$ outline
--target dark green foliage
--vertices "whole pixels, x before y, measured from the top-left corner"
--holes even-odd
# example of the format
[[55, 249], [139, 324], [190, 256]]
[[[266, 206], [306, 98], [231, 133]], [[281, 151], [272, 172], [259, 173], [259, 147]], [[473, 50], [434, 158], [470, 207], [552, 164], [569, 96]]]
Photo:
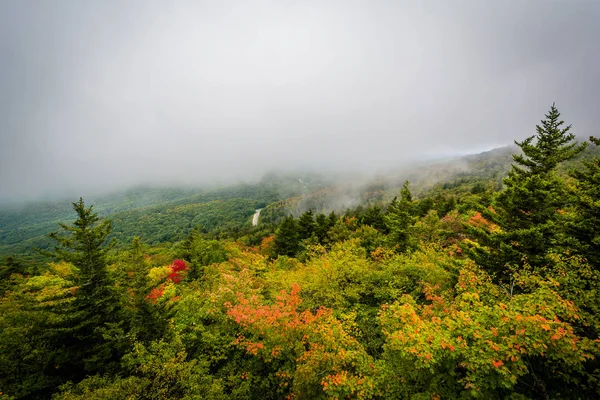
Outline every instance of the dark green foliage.
[[[572, 175], [576, 180], [576, 187], [574, 195], [576, 210], [574, 220], [568, 226], [568, 232], [575, 240], [575, 246], [578, 253], [586, 257], [589, 262], [593, 265], [595, 269], [600, 271], [600, 157], [596, 157], [589, 161], [584, 161], [582, 169], [572, 171]], [[600, 139], [590, 137], [590, 141], [600, 147]]]
[[123, 318], [113, 280], [109, 275], [107, 268], [107, 238], [111, 231], [111, 221], [100, 221], [97, 214], [93, 212], [92, 207], [86, 208], [82, 198], [72, 205], [79, 218], [72, 225], [60, 224], [66, 236], [55, 233], [50, 235], [57, 243], [54, 253], [55, 258], [69, 262], [77, 269], [78, 277], [77, 282], [78, 286], [72, 306], [68, 311], [69, 329], [56, 329], [58, 343], [66, 349], [57, 361], [62, 367], [63, 373], [70, 378], [83, 377], [86, 372], [108, 371], [117, 368], [123, 348], [118, 338], [123, 334]]
[[389, 232], [389, 239], [392, 246], [396, 248], [400, 252], [406, 252], [414, 247], [413, 237], [410, 231], [416, 221], [416, 217], [412, 216], [414, 212], [411, 194], [408, 181], [406, 181], [401, 191], [401, 195], [400, 199], [394, 198], [388, 208], [384, 218], [386, 227]]
[[514, 155], [514, 163], [508, 176], [504, 181], [505, 189], [497, 195], [492, 210], [483, 210], [484, 216], [500, 227], [496, 232], [490, 233], [479, 229], [475, 234], [485, 246], [477, 248], [472, 254], [478, 262], [493, 271], [501, 281], [507, 281], [512, 271], [518, 271], [526, 264], [534, 268], [546, 267], [552, 265], [552, 259], [548, 257], [550, 250], [559, 244], [560, 227], [563, 223], [561, 213], [567, 202], [566, 192], [563, 181], [554, 173], [558, 163], [572, 158], [585, 149], [585, 144], [578, 146], [569, 126], [562, 128], [563, 122], [554, 104], [540, 125], [536, 126], [537, 134], [517, 144], [524, 153]]
[[123, 362], [127, 376], [112, 377], [97, 375], [89, 377], [77, 385], [67, 384], [62, 387], [62, 392], [54, 399], [77, 400], [127, 399], [132, 398], [139, 399], [225, 399], [218, 384], [213, 383], [205, 364], [195, 359], [188, 359], [187, 354], [180, 340], [176, 337], [173, 341], [169, 342], [165, 340], [155, 342], [147, 346], [137, 343], [131, 353], [125, 356]]
[[560, 118], [560, 114], [553, 103], [549, 112], [545, 115], [545, 119], [541, 121], [541, 125], [536, 125], [536, 135], [531, 136], [521, 142], [514, 141], [521, 149], [523, 154], [514, 155], [513, 158], [517, 165], [513, 164], [512, 169], [511, 176], [515, 176], [524, 177], [536, 175], [544, 176], [552, 171], [562, 162], [573, 158], [583, 151], [587, 145], [586, 143], [578, 145], [574, 134], [570, 132], [571, 125], [563, 127], [564, 123]]
[[298, 220], [298, 234], [300, 240], [304, 240], [310, 238], [314, 233], [316, 228], [316, 224], [314, 215], [312, 209], [310, 209], [301, 215]]
[[300, 248], [299, 243], [300, 240], [298, 224], [296, 220], [291, 216], [287, 216], [282, 222], [276, 232], [275, 245], [275, 251], [277, 255], [283, 255], [291, 257], [294, 257]]
[[319, 243], [323, 244], [327, 236], [327, 233], [330, 227], [327, 217], [323, 214], [318, 214], [315, 219], [315, 234]]
[[372, 206], [367, 208], [367, 209], [359, 218], [359, 222], [363, 225], [367, 225], [372, 227], [376, 229], [381, 232], [386, 232], [386, 227], [384, 217], [381, 208], [377, 206]]
[[22, 264], [12, 256], [7, 256], [3, 264], [0, 264], [0, 295], [2, 295], [12, 286], [11, 278], [13, 274], [24, 274], [25, 270]]
[[126, 313], [129, 317], [129, 330], [130, 335], [142, 343], [149, 343], [154, 340], [158, 340], [165, 335], [168, 324], [169, 312], [163, 306], [152, 303], [147, 297], [152, 287], [148, 274], [150, 266], [146, 258], [146, 247], [137, 236], [132, 241], [131, 245], [125, 255], [126, 276], [127, 290], [123, 295], [126, 299], [125, 303]]
[[[174, 188], [156, 189], [145, 188], [129, 190], [95, 200], [95, 209], [101, 217], [109, 217], [113, 222], [113, 230], [111, 237], [117, 238], [117, 244], [123, 247], [128, 246], [134, 236], [140, 236], [146, 243], [153, 244], [184, 239], [193, 227], [201, 224], [206, 231], [224, 230], [249, 224], [254, 209], [262, 205], [279, 200], [278, 187], [272, 182], [263, 182], [258, 184], [242, 184], [209, 191], [198, 189], [178, 189]], [[49, 250], [54, 245], [48, 236], [60, 222], [73, 222], [71, 207], [63, 202], [54, 203], [36, 203], [17, 208], [0, 209], [0, 255], [26, 254], [37, 261], [41, 260], [40, 254], [33, 251], [34, 248]]]

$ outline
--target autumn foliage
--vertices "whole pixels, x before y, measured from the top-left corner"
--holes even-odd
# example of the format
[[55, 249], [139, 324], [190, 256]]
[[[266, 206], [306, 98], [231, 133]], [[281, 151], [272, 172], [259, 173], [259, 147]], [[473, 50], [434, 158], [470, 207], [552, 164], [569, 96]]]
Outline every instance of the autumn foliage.
[[299, 311], [301, 305], [300, 288], [299, 284], [293, 284], [290, 293], [283, 291], [276, 297], [274, 305], [266, 305], [256, 295], [249, 298], [239, 296], [237, 305], [227, 304], [227, 315], [242, 328], [234, 343], [244, 348], [247, 353], [260, 358], [266, 362], [279, 362], [280, 368], [275, 372], [282, 393], [295, 397], [303, 398], [311, 396], [337, 398], [351, 396], [358, 398], [370, 398], [374, 392], [374, 384], [372, 376], [375, 371], [373, 361], [365, 352], [358, 341], [347, 333], [342, 323], [332, 316], [332, 310], [321, 307], [313, 312], [309, 310]]
[[185, 273], [188, 269], [186, 263], [182, 260], [178, 259], [174, 260], [170, 267], [172, 272], [169, 274], [168, 279], [173, 282], [175, 283], [179, 283], [185, 277]]

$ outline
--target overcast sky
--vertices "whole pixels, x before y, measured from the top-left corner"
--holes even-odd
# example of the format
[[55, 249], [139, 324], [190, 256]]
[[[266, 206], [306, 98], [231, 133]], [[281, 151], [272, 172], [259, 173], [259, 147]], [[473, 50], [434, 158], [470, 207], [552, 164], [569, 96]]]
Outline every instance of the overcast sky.
[[325, 170], [345, 168], [369, 170], [397, 165], [425, 157], [483, 151], [530, 135], [553, 101], [578, 135], [600, 134], [600, 0], [446, 1], [304, 1], [170, 1], [2, 0], [0, 6], [0, 199], [23, 199], [41, 196], [114, 189], [136, 184], [188, 184], [256, 178], [269, 169], [308, 167]]

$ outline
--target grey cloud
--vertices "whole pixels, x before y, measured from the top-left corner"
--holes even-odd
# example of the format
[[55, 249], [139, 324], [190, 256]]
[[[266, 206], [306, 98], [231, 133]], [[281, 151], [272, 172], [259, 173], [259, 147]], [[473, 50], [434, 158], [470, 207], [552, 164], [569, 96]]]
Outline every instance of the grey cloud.
[[67, 192], [80, 193], [113, 189], [135, 184], [194, 184], [256, 178], [268, 170], [293, 168], [378, 170], [436, 155], [464, 153], [504, 145], [534, 133], [534, 126], [554, 100], [578, 135], [597, 134], [600, 85], [600, 56], [597, 44], [600, 33], [600, 2], [594, 1], [380, 1], [188, 1], [13, 1], [0, 2], [0, 199], [21, 199]]

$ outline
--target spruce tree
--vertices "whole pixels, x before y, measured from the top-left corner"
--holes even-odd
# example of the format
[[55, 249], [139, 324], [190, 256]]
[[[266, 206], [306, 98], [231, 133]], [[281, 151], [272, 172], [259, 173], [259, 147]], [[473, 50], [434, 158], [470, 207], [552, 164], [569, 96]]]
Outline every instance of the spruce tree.
[[315, 222], [315, 234], [319, 243], [324, 244], [327, 237], [327, 234], [330, 227], [327, 217], [323, 213], [316, 215]]
[[383, 215], [381, 212], [381, 208], [377, 206], [372, 206], [367, 209], [365, 213], [361, 217], [361, 224], [370, 226], [376, 229], [381, 232], [385, 232], [385, 223]]
[[60, 224], [63, 234], [56, 232], [49, 235], [57, 244], [52, 254], [57, 258], [71, 263], [77, 268], [78, 274], [77, 288], [72, 308], [69, 312], [69, 324], [59, 330], [61, 345], [65, 347], [64, 360], [58, 360], [69, 378], [83, 377], [85, 372], [92, 373], [116, 368], [120, 356], [119, 351], [121, 344], [105, 338], [112, 335], [122, 336], [122, 314], [118, 296], [115, 290], [114, 283], [107, 270], [107, 238], [111, 231], [111, 222], [106, 220], [101, 221], [90, 205], [87, 209], [82, 198], [72, 205], [78, 217], [72, 225]]
[[409, 187], [409, 182], [406, 180], [401, 191], [400, 199], [394, 198], [388, 207], [386, 215], [384, 217], [386, 227], [389, 233], [390, 244], [400, 252], [405, 252], [413, 248], [415, 243], [411, 230], [417, 219], [413, 215], [413, 209], [412, 196]]
[[298, 232], [300, 240], [304, 240], [310, 238], [314, 234], [316, 226], [314, 215], [312, 209], [305, 212], [299, 217], [298, 222]]
[[[571, 175], [576, 179], [575, 198], [575, 220], [568, 224], [568, 234], [575, 239], [574, 247], [579, 254], [586, 258], [591, 265], [597, 270], [600, 270], [600, 157], [595, 157], [590, 161], [583, 161], [583, 168], [572, 172]], [[600, 147], [600, 139], [594, 137], [590, 137], [590, 142]]]
[[290, 215], [283, 220], [276, 231], [275, 246], [275, 251], [277, 255], [283, 255], [291, 257], [294, 257], [299, 250], [299, 239], [298, 224], [294, 217]]
[[517, 165], [513, 164], [511, 175], [515, 175], [523, 177], [538, 175], [543, 176], [553, 171], [559, 163], [571, 159], [583, 151], [586, 147], [587, 143], [579, 144], [575, 140], [575, 136], [571, 131], [571, 125], [564, 126], [564, 121], [560, 119], [560, 114], [553, 102], [549, 112], [545, 115], [545, 119], [541, 121], [541, 125], [536, 125], [536, 134], [529, 137], [521, 142], [515, 141], [515, 144], [521, 148], [522, 154], [514, 155], [513, 158]]
[[500, 228], [491, 232], [480, 229], [471, 229], [471, 233], [475, 235], [484, 246], [476, 248], [470, 253], [478, 263], [494, 273], [499, 281], [508, 281], [512, 272], [520, 269], [526, 264], [535, 269], [551, 267], [551, 260], [548, 256], [549, 251], [558, 245], [558, 240], [562, 228], [561, 211], [566, 205], [566, 191], [562, 180], [556, 176], [556, 168], [561, 162], [571, 159], [585, 149], [586, 143], [579, 145], [570, 131], [571, 126], [565, 126], [554, 103], [549, 112], [536, 128], [536, 134], [520, 142], [514, 143], [522, 149], [522, 154], [513, 155], [514, 163], [508, 177], [504, 179], [505, 188], [497, 195], [492, 208], [481, 210], [485, 217]]

